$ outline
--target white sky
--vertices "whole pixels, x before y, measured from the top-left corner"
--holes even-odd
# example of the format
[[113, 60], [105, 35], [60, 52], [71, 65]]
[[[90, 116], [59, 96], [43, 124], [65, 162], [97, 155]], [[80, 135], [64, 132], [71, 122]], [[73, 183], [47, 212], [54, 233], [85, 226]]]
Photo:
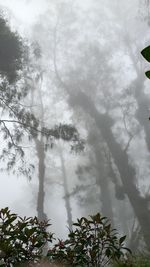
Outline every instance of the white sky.
[[0, 0], [0, 5], [5, 7], [9, 8], [16, 18], [20, 20], [22, 23], [31, 24], [35, 21], [38, 15], [43, 13], [46, 10], [47, 6], [47, 1], [45, 0], [7, 0]]
[[17, 30], [22, 34], [26, 34], [30, 29], [34, 23], [35, 23], [39, 16], [45, 12], [47, 8], [47, 0], [0, 0], [0, 4], [1, 8], [7, 11], [8, 8], [8, 10], [10, 19], [12, 23], [12, 25], [16, 27], [17, 24]]

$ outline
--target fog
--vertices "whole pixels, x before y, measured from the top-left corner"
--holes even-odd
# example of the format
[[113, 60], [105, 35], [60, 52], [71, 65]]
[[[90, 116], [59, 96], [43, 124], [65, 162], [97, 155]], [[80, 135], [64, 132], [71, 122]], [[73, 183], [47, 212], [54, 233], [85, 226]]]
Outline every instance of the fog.
[[[150, 25], [150, 8], [147, 1], [95, 0], [21, 0], [0, 0], [0, 6], [13, 31], [17, 31], [28, 47], [28, 62], [24, 72], [23, 81], [28, 90], [28, 94], [21, 102], [26, 107], [39, 119], [39, 127], [49, 129], [64, 125], [73, 126], [77, 130], [76, 139], [63, 138], [63, 132], [60, 133], [60, 138], [53, 136], [48, 140], [41, 134], [29, 140], [25, 134], [20, 143], [25, 153], [24, 164], [33, 164], [34, 168], [29, 177], [18, 170], [23, 162], [19, 159], [12, 169], [2, 171], [0, 180], [1, 190], [0, 199], [1, 207], [9, 206], [11, 210], [22, 216], [32, 216], [36, 215], [41, 219], [49, 218], [52, 224], [51, 229], [59, 237], [65, 237], [73, 221], [78, 217], [92, 215], [99, 212], [108, 217], [121, 234], [126, 234], [129, 247], [135, 250], [145, 247], [150, 248], [150, 235], [149, 231], [150, 217], [150, 96], [150, 82], [145, 76], [145, 71], [150, 67], [141, 56], [141, 50], [149, 44]], [[1, 169], [5, 164], [1, 160]], [[6, 141], [2, 141], [1, 149]]]

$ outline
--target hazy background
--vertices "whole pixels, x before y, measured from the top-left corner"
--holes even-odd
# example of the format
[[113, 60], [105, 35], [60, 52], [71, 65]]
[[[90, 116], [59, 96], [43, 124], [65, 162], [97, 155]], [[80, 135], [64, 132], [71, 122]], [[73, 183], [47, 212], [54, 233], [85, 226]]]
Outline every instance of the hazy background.
[[[145, 231], [150, 221], [150, 178], [150, 124], [149, 120], [150, 112], [150, 85], [144, 74], [145, 70], [149, 67], [139, 52], [149, 43], [150, 26], [149, 1], [136, 0], [132, 1], [110, 0], [73, 0], [0, 0], [0, 6], [7, 18], [13, 30], [18, 31], [30, 48], [30, 54], [28, 67], [26, 71], [26, 84], [29, 88], [29, 97], [24, 101], [31, 104], [31, 111], [41, 120], [41, 125], [49, 128], [62, 123], [74, 125], [85, 142], [85, 147], [83, 151], [70, 153], [71, 143], [62, 141], [54, 141], [54, 145], [46, 150], [44, 144], [45, 140], [41, 138], [29, 142], [23, 141], [29, 145], [26, 151], [26, 160], [36, 166], [31, 181], [20, 174], [17, 178], [13, 173], [2, 172], [0, 178], [1, 191], [0, 198], [1, 207], [9, 206], [12, 210], [22, 216], [37, 215], [37, 198], [40, 193], [39, 188], [40, 175], [39, 162], [43, 155], [44, 168], [43, 179], [45, 193], [43, 214], [50, 218], [53, 225], [52, 229], [58, 236], [65, 237], [69, 221], [83, 215], [87, 215], [101, 212], [112, 220], [113, 225], [119, 229], [121, 233], [127, 234], [129, 244], [135, 249], [144, 245], [142, 235]], [[37, 149], [39, 144], [39, 154]]]

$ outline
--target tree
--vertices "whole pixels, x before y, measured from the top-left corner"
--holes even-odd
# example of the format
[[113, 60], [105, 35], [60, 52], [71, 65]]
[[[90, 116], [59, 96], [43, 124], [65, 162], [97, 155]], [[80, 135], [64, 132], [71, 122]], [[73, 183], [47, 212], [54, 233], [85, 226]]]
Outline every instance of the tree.
[[28, 92], [28, 88], [24, 87], [23, 78], [23, 71], [26, 66], [26, 62], [27, 48], [24, 41], [17, 33], [12, 31], [9, 26], [8, 21], [1, 16], [0, 19], [0, 35], [1, 39], [0, 48], [0, 75], [1, 79], [0, 84], [0, 107], [1, 111], [0, 128], [1, 135], [3, 135], [4, 140], [5, 140], [0, 158], [3, 160], [7, 159], [7, 171], [13, 168], [17, 161], [17, 159], [21, 159], [22, 164], [17, 168], [25, 174], [30, 176], [30, 169], [26, 168], [24, 158], [24, 154], [23, 147], [18, 144], [22, 141], [23, 136], [27, 133], [27, 135], [37, 135], [38, 121], [30, 112], [29, 109], [24, 106], [21, 102], [26, 97]]
[[[95, 56], [90, 54], [92, 45], [90, 40], [90, 45], [87, 55], [85, 49], [86, 45], [84, 40], [80, 40], [80, 47], [82, 47], [82, 54], [78, 55], [77, 63], [72, 66], [71, 64], [66, 66], [66, 74], [63, 67], [63, 72], [60, 76], [60, 72], [57, 66], [60, 66], [63, 62], [57, 64], [56, 55], [56, 48], [60, 54], [60, 50], [64, 56], [63, 51], [61, 51], [61, 33], [58, 32], [58, 23], [57, 26], [57, 35], [55, 34], [56, 39], [54, 43], [55, 51], [54, 63], [56, 76], [61, 87], [65, 90], [68, 95], [68, 101], [70, 105], [75, 111], [80, 108], [94, 120], [99, 129], [98, 134], [103, 136], [105, 142], [109, 150], [119, 173], [119, 177], [123, 186], [119, 188], [119, 193], [128, 196], [131, 205], [139, 221], [146, 245], [150, 250], [150, 242], [149, 244], [150, 237], [148, 237], [148, 230], [150, 219], [148, 210], [147, 199], [140, 195], [140, 191], [137, 187], [136, 182], [137, 176], [135, 168], [130, 161], [129, 148], [134, 135], [129, 137], [128, 141], [124, 148], [115, 135], [112, 130], [117, 125], [117, 121], [113, 117], [111, 113], [115, 114], [117, 116], [118, 103], [117, 103], [120, 92], [115, 92], [111, 93], [113, 88], [117, 87], [113, 80], [109, 80], [110, 76], [114, 71], [108, 67], [112, 57], [110, 55], [109, 46], [103, 48], [103, 52], [99, 50], [98, 46], [94, 45]], [[140, 110], [141, 108], [141, 102], [138, 93], [140, 89], [140, 84], [138, 84], [138, 89], [133, 97], [134, 102], [136, 98]], [[129, 136], [125, 121], [124, 120], [124, 128]], [[140, 123], [141, 125], [146, 124], [141, 117]], [[70, 52], [70, 53], [74, 59], [75, 57], [71, 51]], [[68, 50], [71, 46], [68, 41]], [[145, 101], [145, 97], [143, 97], [141, 101]], [[69, 58], [65, 61], [69, 62]], [[137, 126], [137, 122], [136, 120], [135, 126]], [[100, 8], [98, 4], [97, 9]], [[66, 38], [70, 38], [67, 35]], [[132, 49], [131, 51], [130, 50], [132, 56]], [[132, 110], [133, 112], [133, 105]]]
[[[31, 59], [31, 53], [29, 45], [25, 45], [25, 41], [16, 33], [11, 31], [7, 21], [1, 17], [0, 20], [0, 32], [1, 36], [0, 53], [1, 62], [0, 67], [1, 82], [0, 87], [0, 105], [2, 112], [2, 116], [0, 121], [1, 133], [6, 141], [6, 145], [3, 149], [1, 156], [1, 160], [7, 159], [7, 170], [11, 170], [16, 163], [18, 158], [23, 163], [18, 166], [18, 171], [31, 178], [31, 170], [35, 168], [33, 164], [27, 165], [24, 157], [25, 153], [25, 148], [23, 144], [25, 137], [30, 141], [31, 139], [36, 140], [36, 144], [38, 155], [44, 155], [45, 147], [44, 141], [53, 138], [60, 139], [60, 134], [59, 132], [62, 128], [63, 132], [62, 138], [67, 141], [75, 137], [76, 133], [76, 129], [68, 125], [59, 125], [49, 130], [44, 124], [44, 117], [43, 111], [40, 115], [40, 118], [43, 122], [39, 124], [39, 119], [34, 115], [33, 106], [33, 99], [30, 106], [25, 103], [29, 96], [31, 86], [32, 86], [31, 94], [33, 98], [33, 87], [36, 85], [41, 84], [42, 80], [42, 72], [33, 68], [32, 69], [36, 75], [34, 82], [30, 76], [29, 78], [29, 67]], [[44, 156], [39, 156], [39, 160], [43, 162], [39, 164], [39, 171], [42, 180], [44, 176]], [[38, 45], [34, 43], [34, 60], [39, 57], [40, 49]], [[27, 78], [35, 85], [26, 83]], [[41, 102], [41, 111], [44, 108]], [[37, 94], [41, 94], [40, 90]], [[41, 101], [43, 100], [39, 97]]]
[[[80, 137], [78, 131], [75, 126], [70, 124], [64, 123], [63, 124], [59, 123], [56, 125], [50, 120], [51, 114], [53, 111], [55, 105], [53, 102], [50, 106], [49, 103], [53, 97], [49, 90], [45, 90], [45, 83], [48, 88], [48, 86], [45, 71], [41, 62], [43, 54], [40, 47], [37, 42], [30, 45], [30, 57], [28, 62], [28, 66], [24, 76], [26, 84], [29, 90], [29, 94], [28, 101], [30, 104], [30, 112], [36, 115], [39, 119], [39, 126], [41, 130], [38, 135], [32, 136], [35, 146], [35, 153], [37, 157], [38, 161], [37, 165], [38, 181], [38, 189], [36, 209], [37, 209], [38, 219], [43, 220], [47, 218], [44, 206], [45, 206], [46, 180], [47, 170], [49, 166], [47, 166], [49, 161], [49, 154], [53, 153], [52, 149], [55, 143], [59, 143], [59, 140], [62, 140], [71, 144], [72, 150], [75, 150], [77, 146], [81, 149], [83, 149], [83, 141]], [[65, 168], [62, 155], [60, 152], [61, 156], [62, 170], [64, 181], [63, 185], [65, 188], [65, 195], [66, 193], [66, 185]], [[69, 227], [71, 227], [70, 211], [66, 213], [70, 215], [68, 219], [69, 223]], [[65, 198], [66, 208], [71, 205], [68, 205], [68, 199]], [[49, 172], [47, 179], [51, 180], [51, 175]], [[53, 119], [56, 121], [57, 117]]]

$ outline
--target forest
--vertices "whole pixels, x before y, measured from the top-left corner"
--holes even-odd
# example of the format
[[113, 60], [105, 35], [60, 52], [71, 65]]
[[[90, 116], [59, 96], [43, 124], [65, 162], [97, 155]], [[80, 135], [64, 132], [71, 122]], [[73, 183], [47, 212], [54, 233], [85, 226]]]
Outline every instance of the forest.
[[0, 266], [27, 266], [18, 264], [28, 263], [32, 266], [42, 259], [48, 265], [95, 267], [105, 266], [124, 267], [150, 267], [150, 184], [149, 180], [150, 172], [150, 82], [150, 42], [149, 38], [150, 30], [150, 5], [149, 0], [135, 0], [129, 1], [111, 0], [36, 0], [18, 0], [6, 1], [0, 0], [0, 133], [1, 137], [0, 156], [1, 185], [0, 208]]

